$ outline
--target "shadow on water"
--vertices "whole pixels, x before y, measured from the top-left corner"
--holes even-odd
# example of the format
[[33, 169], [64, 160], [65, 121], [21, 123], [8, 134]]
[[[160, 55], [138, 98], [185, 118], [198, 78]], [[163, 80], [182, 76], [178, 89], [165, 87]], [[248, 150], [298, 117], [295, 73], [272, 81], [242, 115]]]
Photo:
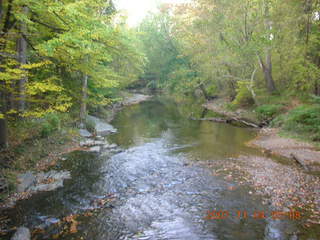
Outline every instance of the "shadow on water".
[[[112, 124], [118, 129], [118, 133], [109, 137], [109, 141], [117, 144], [123, 149], [121, 153], [97, 155], [92, 153], [74, 152], [56, 168], [71, 170], [72, 179], [67, 181], [64, 187], [52, 192], [37, 194], [28, 200], [20, 201], [12, 212], [13, 222], [19, 225], [23, 224], [31, 228], [40, 227], [45, 228], [45, 232], [36, 235], [37, 239], [52, 239], [58, 228], [54, 223], [71, 214], [81, 214], [93, 208], [97, 199], [101, 199], [108, 194], [113, 194], [116, 200], [106, 207], [101, 208], [90, 215], [79, 217], [76, 233], [66, 233], [59, 235], [59, 239], [85, 239], [96, 240], [137, 239], [188, 239], [255, 240], [259, 239], [272, 240], [290, 239], [291, 234], [296, 230], [294, 222], [273, 220], [269, 217], [265, 219], [255, 219], [251, 217], [255, 211], [264, 211], [269, 214], [271, 209], [264, 205], [259, 197], [248, 194], [250, 190], [248, 186], [239, 186], [234, 182], [228, 182], [221, 178], [212, 175], [210, 170], [189, 162], [207, 160], [211, 161], [225, 159], [240, 154], [256, 154], [257, 150], [247, 147], [244, 143], [255, 137], [256, 132], [252, 130], [208, 122], [192, 121], [187, 118], [191, 111], [200, 116], [203, 110], [188, 104], [180, 104], [162, 99], [157, 99], [129, 107], [118, 114]], [[211, 220], [205, 219], [209, 211], [228, 211], [229, 217], [219, 220]], [[247, 211], [249, 218], [237, 218], [238, 211]], [[234, 191], [227, 190], [234, 186]]]

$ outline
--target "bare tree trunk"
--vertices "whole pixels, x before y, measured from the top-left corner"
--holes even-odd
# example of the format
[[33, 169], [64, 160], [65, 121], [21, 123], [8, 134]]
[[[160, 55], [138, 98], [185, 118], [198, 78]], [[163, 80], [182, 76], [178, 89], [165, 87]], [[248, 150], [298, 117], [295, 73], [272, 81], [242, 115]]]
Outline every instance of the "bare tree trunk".
[[7, 120], [5, 119], [0, 119], [0, 150], [4, 149], [8, 147], [8, 133]]
[[[25, 37], [27, 33], [27, 28], [26, 23], [22, 22], [20, 24], [20, 37], [17, 41], [17, 45], [18, 59], [20, 65], [26, 64], [27, 62], [27, 42], [25, 38]], [[26, 100], [25, 87], [27, 80], [27, 76], [20, 78], [19, 85], [19, 94], [18, 109], [21, 113], [25, 111]], [[23, 9], [24, 14], [28, 14], [28, 7], [24, 6]]]
[[[316, 79], [315, 84], [314, 94], [317, 96], [320, 96], [320, 79], [318, 79], [320, 78]], [[318, 61], [317, 62], [319, 63], [317, 64], [320, 69], [320, 57], [318, 57]]]
[[313, 5], [313, 1], [311, 0], [305, 0], [304, 5], [304, 11], [307, 16], [306, 27], [305, 29], [306, 33], [306, 40], [305, 40], [307, 45], [308, 45], [310, 37], [312, 21], [312, 15]]
[[3, 3], [2, 2], [4, 1], [0, 0], [0, 21], [2, 21], [3, 11]]
[[315, 83], [315, 89], [314, 93], [316, 96], [320, 96], [320, 85], [317, 81], [317, 83]]
[[87, 93], [88, 79], [88, 75], [84, 74], [83, 78], [82, 79], [82, 93], [81, 100], [80, 117], [80, 127], [83, 128], [84, 126], [87, 114]]
[[270, 93], [272, 93], [276, 91], [276, 88], [272, 74], [272, 67], [271, 54], [270, 50], [267, 50], [266, 58], [266, 62], [265, 64], [260, 56], [259, 57], [259, 62], [264, 74], [264, 76], [267, 88]]
[[[8, 133], [7, 120], [4, 118], [0, 118], [0, 150], [4, 149], [8, 147]], [[7, 102], [6, 94], [4, 90], [1, 90], [0, 93], [0, 113], [5, 114], [6, 110]], [[0, 20], [2, 23], [4, 15], [3, 10], [3, 2], [4, 1], [0, 0]], [[0, 58], [0, 64], [4, 63], [3, 62], [3, 60], [1, 56]], [[1, 67], [0, 70], [1, 72], [4, 71]], [[3, 84], [1, 80], [1, 85], [4, 85], [4, 82]], [[4, 30], [3, 28], [1, 31]], [[4, 46], [1, 47], [4, 48]]]
[[254, 80], [257, 69], [256, 67], [255, 67], [251, 75], [250, 84], [250, 86], [248, 86], [248, 89], [251, 93], [253, 99], [256, 105], [258, 105], [259, 104], [257, 98], [256, 99], [256, 94], [254, 90]]
[[[8, 133], [7, 120], [4, 118], [0, 118], [0, 150], [4, 149], [8, 147]], [[4, 91], [0, 91], [0, 113], [5, 114], [7, 109], [7, 96]], [[1, 71], [3, 70], [1, 69], [0, 69]]]
[[[4, 118], [0, 118], [0, 150], [4, 149], [8, 147], [8, 136], [7, 131], [8, 133], [7, 120]], [[5, 114], [7, 106], [7, 98], [5, 93], [3, 92], [5, 91], [0, 91], [0, 113]], [[0, 70], [2, 70], [1, 68]]]
[[[266, 83], [267, 88], [270, 93], [272, 93], [276, 91], [276, 88], [274, 80], [272, 74], [272, 66], [271, 47], [269, 46], [268, 45], [265, 52], [266, 56], [265, 63], [264, 62], [262, 59], [262, 58], [258, 53], [259, 62], [264, 74], [264, 76]], [[269, 2], [270, 1], [266, 0], [264, 2], [264, 7], [265, 29], [268, 31], [272, 29], [269, 13]], [[271, 38], [268, 40], [272, 41], [271, 37], [273, 37], [271, 35], [267, 37]]]

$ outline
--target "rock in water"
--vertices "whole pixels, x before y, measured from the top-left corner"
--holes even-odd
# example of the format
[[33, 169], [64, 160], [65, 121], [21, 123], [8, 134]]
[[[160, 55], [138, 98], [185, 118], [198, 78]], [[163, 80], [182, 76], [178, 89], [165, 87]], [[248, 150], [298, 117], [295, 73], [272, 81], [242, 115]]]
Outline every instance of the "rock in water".
[[101, 147], [99, 146], [94, 146], [96, 147], [91, 147], [89, 151], [92, 152], [100, 152], [101, 151]]
[[34, 187], [33, 187], [29, 189], [36, 192], [41, 191], [51, 191], [63, 186], [63, 183], [65, 179], [70, 179], [71, 177], [70, 172], [68, 171], [57, 171], [53, 170], [46, 173], [41, 172], [36, 175], [37, 183]]
[[45, 172], [40, 172], [36, 174], [34, 174], [31, 172], [27, 172], [18, 176], [18, 181], [20, 182], [17, 188], [19, 192], [23, 192], [27, 191], [31, 192], [46, 191], [51, 191], [63, 186], [63, 181], [66, 179], [70, 179], [71, 177], [70, 172], [68, 171], [59, 171], [51, 170], [53, 171]]
[[19, 227], [11, 239], [12, 240], [29, 240], [31, 239], [31, 235], [29, 229], [25, 227]]
[[144, 101], [148, 100], [151, 96], [140, 94], [135, 94], [131, 96], [124, 99], [122, 104], [126, 106], [137, 104]]
[[89, 138], [93, 136], [90, 132], [85, 129], [80, 129], [79, 132], [80, 136], [87, 138]]
[[28, 190], [31, 186], [33, 186], [36, 180], [36, 178], [33, 174], [33, 173], [29, 171], [23, 174], [18, 175], [18, 181], [19, 183], [17, 187], [17, 191], [20, 192], [24, 192]]
[[117, 131], [113, 126], [109, 124], [104, 122], [98, 118], [89, 115], [87, 118], [90, 121], [94, 123], [94, 126], [96, 134], [101, 136], [105, 136], [111, 133], [116, 133]]

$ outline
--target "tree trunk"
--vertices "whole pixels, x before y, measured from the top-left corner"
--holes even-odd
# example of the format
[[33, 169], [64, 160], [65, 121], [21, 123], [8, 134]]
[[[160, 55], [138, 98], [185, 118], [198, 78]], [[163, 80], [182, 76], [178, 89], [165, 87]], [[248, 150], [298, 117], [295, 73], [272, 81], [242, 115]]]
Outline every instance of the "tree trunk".
[[7, 120], [5, 119], [0, 119], [0, 150], [4, 149], [8, 147], [8, 133]]
[[[18, 60], [21, 66], [27, 63], [27, 43], [25, 37], [27, 33], [27, 28], [26, 23], [22, 22], [20, 24], [20, 37], [17, 41], [17, 46]], [[21, 113], [25, 111], [26, 100], [25, 87], [27, 80], [27, 75], [19, 80], [19, 92], [18, 109]], [[28, 14], [28, 7], [24, 6], [23, 9], [24, 14]]]
[[320, 85], [318, 81], [315, 83], [315, 88], [314, 93], [316, 96], [320, 96]]
[[84, 74], [84, 75], [82, 79], [82, 95], [81, 100], [80, 117], [80, 127], [82, 128], [84, 127], [87, 114], [87, 91], [88, 79], [88, 75]]
[[[8, 133], [7, 120], [4, 118], [0, 118], [0, 150], [4, 149], [8, 147]], [[5, 114], [7, 110], [7, 96], [4, 91], [0, 91], [0, 113]], [[1, 68], [0, 70], [2, 70]]]
[[[272, 93], [276, 91], [276, 88], [272, 74], [272, 66], [271, 47], [267, 45], [265, 53], [266, 54], [265, 63], [264, 62], [259, 54], [258, 55], [260, 65], [263, 71], [266, 84], [269, 93]], [[266, 0], [264, 2], [264, 22], [266, 31], [270, 31], [272, 28], [270, 17], [269, 8], [269, 2], [270, 1]], [[272, 35], [268, 35], [268, 40], [272, 41]]]
[[[7, 120], [4, 118], [0, 118], [0, 150], [4, 149], [8, 147], [8, 135]], [[7, 100], [6, 99], [6, 94], [4, 90], [1, 90], [0, 93], [0, 113], [4, 114], [6, 111]], [[3, 2], [4, 1], [0, 0], [0, 21], [3, 22], [3, 15], [4, 17], [3, 8]], [[3, 62], [3, 60], [1, 56], [0, 58], [0, 64], [4, 63]], [[5, 84], [1, 81], [0, 85], [4, 85]], [[0, 69], [1, 73], [3, 70], [1, 67]]]
[[257, 69], [256, 67], [255, 67], [251, 75], [250, 83], [250, 87], [249, 85], [248, 89], [251, 93], [253, 99], [256, 105], [259, 105], [258, 101], [256, 97], [256, 94], [254, 90], [254, 80]]
[[271, 55], [270, 50], [267, 50], [266, 60], [266, 64], [264, 64], [262, 59], [260, 57], [260, 65], [263, 71], [266, 84], [267, 88], [270, 93], [272, 93], [276, 91], [276, 88], [272, 74], [272, 66]]
[[[320, 96], [320, 78], [318, 78], [317, 80], [316, 78], [315, 85], [314, 93], [316, 96]], [[317, 62], [318, 67], [320, 68], [320, 57], [318, 57]]]
[[2, 0], [0, 0], [0, 20], [2, 23], [3, 9], [3, 5]]
[[304, 11], [306, 15], [307, 18], [305, 30], [306, 34], [306, 39], [305, 41], [307, 46], [309, 43], [310, 35], [311, 31], [312, 19], [313, 3], [313, 1], [311, 0], [305, 0], [304, 5]]

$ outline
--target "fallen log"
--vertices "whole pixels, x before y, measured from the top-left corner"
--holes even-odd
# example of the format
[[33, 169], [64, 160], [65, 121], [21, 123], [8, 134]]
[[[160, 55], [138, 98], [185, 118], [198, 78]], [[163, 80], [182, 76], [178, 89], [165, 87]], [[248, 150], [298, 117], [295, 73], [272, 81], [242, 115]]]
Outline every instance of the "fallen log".
[[292, 153], [291, 152], [290, 157], [294, 160], [295, 160], [297, 164], [301, 166], [304, 170], [309, 171], [310, 171], [309, 167], [300, 159], [295, 155]]
[[221, 123], [228, 123], [232, 124], [234, 122], [239, 122], [249, 127], [257, 128], [261, 128], [257, 124], [249, 122], [246, 120], [239, 118], [234, 117], [226, 118], [196, 118], [190, 117], [191, 120], [202, 121], [211, 121]]
[[256, 128], [260, 128], [260, 126], [254, 123], [250, 122], [247, 121], [247, 120], [239, 118], [233, 117], [232, 116], [231, 120], [238, 122], [244, 123], [243, 124], [248, 126], [251, 127]]
[[227, 123], [227, 119], [217, 118], [198, 118], [190, 117], [191, 120], [200, 121], [212, 121], [220, 123]]

